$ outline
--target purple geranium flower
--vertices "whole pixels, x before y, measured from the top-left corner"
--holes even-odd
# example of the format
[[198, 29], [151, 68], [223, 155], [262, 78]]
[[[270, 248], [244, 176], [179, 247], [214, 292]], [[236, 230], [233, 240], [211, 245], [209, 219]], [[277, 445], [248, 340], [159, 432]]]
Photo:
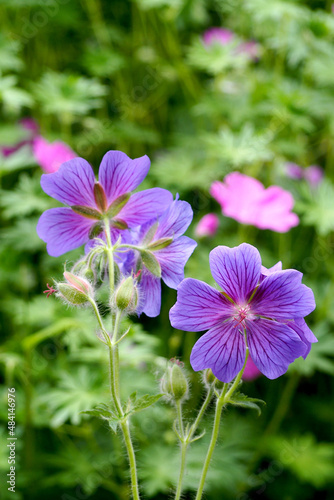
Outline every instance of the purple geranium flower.
[[173, 327], [194, 332], [208, 330], [196, 343], [192, 351], [190, 362], [195, 371], [210, 368], [216, 377], [224, 382], [230, 382], [241, 369], [244, 364], [247, 344], [252, 359], [257, 368], [271, 380], [285, 373], [290, 363], [300, 356], [306, 357], [310, 350], [311, 344], [317, 340], [303, 319], [315, 309], [315, 303], [312, 290], [301, 283], [302, 273], [295, 270], [279, 270], [279, 264], [268, 270], [261, 266], [261, 258], [257, 249], [246, 243], [232, 249], [221, 245], [210, 252], [210, 264], [212, 275], [223, 291], [221, 292], [203, 282], [193, 279], [185, 279], [178, 288], [177, 302], [170, 312], [170, 319]]
[[105, 224], [109, 221], [113, 240], [122, 230], [138, 226], [159, 215], [169, 206], [173, 199], [172, 194], [167, 190], [156, 188], [146, 190], [131, 195], [132, 191], [141, 183], [147, 174], [150, 167], [150, 160], [146, 155], [142, 157], [132, 160], [126, 154], [119, 151], [110, 151], [103, 157], [99, 171], [99, 182], [95, 180], [93, 169], [86, 160], [79, 158], [72, 159], [62, 164], [58, 171], [54, 173], [41, 175], [41, 186], [46, 193], [68, 206], [64, 208], [56, 208], [50, 209], [43, 213], [38, 223], [37, 230], [39, 237], [47, 243], [48, 254], [57, 257], [84, 244], [102, 232]]
[[184, 266], [198, 243], [186, 236], [182, 236], [192, 221], [193, 213], [191, 207], [187, 202], [176, 199], [159, 217], [140, 227], [137, 231], [125, 232], [125, 242], [138, 246], [143, 251], [128, 251], [124, 264], [119, 267], [125, 273], [141, 271], [138, 278], [139, 304], [137, 310], [138, 315], [144, 312], [147, 316], [154, 317], [160, 313], [161, 303], [161, 278], [168, 287], [176, 289], [184, 277]]

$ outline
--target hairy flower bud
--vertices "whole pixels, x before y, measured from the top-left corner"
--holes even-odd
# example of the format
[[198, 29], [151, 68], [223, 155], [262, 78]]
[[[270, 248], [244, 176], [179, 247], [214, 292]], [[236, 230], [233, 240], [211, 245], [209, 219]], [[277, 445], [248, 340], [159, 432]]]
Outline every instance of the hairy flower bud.
[[57, 290], [59, 293], [59, 295], [72, 305], [83, 305], [89, 301], [89, 296], [92, 292], [92, 288], [89, 282], [85, 279], [75, 275], [69, 272], [64, 272], [64, 276], [67, 282], [68, 283], [57, 283]]
[[205, 369], [203, 372], [203, 381], [206, 386], [209, 387], [213, 384], [216, 378], [213, 373], [211, 369]]
[[138, 292], [135, 279], [131, 276], [130, 276], [123, 281], [122, 281], [117, 290], [115, 296], [116, 304], [117, 308], [123, 311], [130, 313], [135, 311], [138, 304]]
[[161, 380], [161, 391], [163, 392], [172, 399], [176, 401], [182, 400], [187, 397], [188, 391], [188, 382], [182, 366], [180, 362], [176, 360], [172, 360], [168, 365], [167, 369]]

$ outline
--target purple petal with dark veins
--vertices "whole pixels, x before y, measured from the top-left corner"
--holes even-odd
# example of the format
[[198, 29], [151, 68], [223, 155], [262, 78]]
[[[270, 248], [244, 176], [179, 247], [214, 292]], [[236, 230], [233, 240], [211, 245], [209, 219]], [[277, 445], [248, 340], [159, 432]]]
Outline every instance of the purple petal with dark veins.
[[227, 295], [233, 299], [235, 303], [243, 304], [248, 301], [259, 280], [261, 271], [261, 258], [257, 249], [249, 244], [243, 243], [237, 247], [231, 248], [224, 246], [219, 246], [210, 252], [210, 266], [212, 274], [215, 280]]
[[193, 216], [193, 212], [191, 207], [189, 203], [177, 199], [173, 201], [167, 209], [161, 216], [159, 221], [159, 225], [156, 233], [154, 237], [154, 240], [165, 237], [172, 237], [176, 238], [182, 235], [186, 231], [190, 224], [192, 220]]
[[161, 282], [160, 278], [158, 278], [143, 270], [139, 283], [138, 287], [139, 297], [139, 304], [136, 311], [138, 315], [145, 313], [149, 317], [155, 317], [160, 314], [161, 304]]
[[41, 187], [48, 195], [67, 205], [78, 205], [85, 206], [97, 209], [96, 203], [94, 197], [94, 189], [95, 177], [92, 168], [87, 161], [81, 158], [75, 158], [62, 164], [57, 172], [41, 175]]
[[89, 241], [89, 231], [96, 221], [84, 217], [74, 212], [69, 208], [53, 208], [44, 212], [40, 218], [37, 227], [38, 236], [47, 243], [47, 251], [52, 257], [57, 257], [69, 251], [79, 247]]
[[150, 160], [146, 155], [133, 160], [124, 153], [120, 151], [109, 151], [104, 156], [101, 163], [99, 171], [99, 181], [105, 191], [109, 204], [118, 197], [123, 194], [131, 192], [139, 186], [146, 176], [150, 167]]
[[184, 267], [190, 256], [193, 252], [197, 244], [195, 241], [185, 236], [181, 236], [174, 241], [168, 246], [160, 250], [154, 252], [155, 257], [158, 259], [161, 267], [162, 279], [168, 287], [176, 289], [177, 287], [184, 278]]
[[250, 353], [255, 365], [264, 375], [270, 379], [274, 379], [282, 375], [287, 371], [289, 364], [299, 357], [304, 355], [306, 351], [306, 345], [295, 332], [295, 331], [285, 324], [260, 318], [256, 320], [246, 321], [247, 340]]
[[312, 343], [314, 343], [318, 342], [318, 340], [310, 329], [306, 323], [304, 319], [296, 319], [295, 321], [291, 322], [288, 323], [288, 326], [293, 329], [305, 344], [307, 348], [303, 356], [304, 360], [305, 359], [309, 353], [311, 349]]
[[194, 346], [190, 358], [190, 363], [195, 371], [211, 368], [214, 375], [223, 382], [230, 382], [240, 371], [243, 366], [245, 359], [246, 350], [244, 337], [235, 326], [232, 321], [228, 321], [211, 329], [198, 340]]
[[157, 219], [167, 208], [173, 200], [172, 194], [167, 190], [160, 188], [153, 188], [139, 192], [132, 195], [129, 200], [119, 213], [118, 212], [117, 218], [126, 222], [130, 228], [139, 225], [140, 225], [152, 219]]
[[263, 266], [261, 266], [261, 270], [260, 283], [268, 276], [274, 272], [283, 270], [282, 269], [282, 262], [280, 261], [270, 268], [267, 268]]
[[295, 270], [286, 270], [273, 273], [266, 277], [257, 290], [251, 302], [251, 309], [252, 313], [274, 319], [279, 320], [291, 320], [297, 318], [301, 318], [311, 313], [315, 308], [315, 302], [313, 293], [311, 289], [301, 283], [302, 277], [302, 273]]
[[178, 286], [177, 297], [177, 301], [170, 311], [170, 321], [173, 327], [187, 331], [195, 332], [207, 330], [220, 324], [225, 320], [231, 318], [234, 312], [233, 306], [220, 292], [203, 282], [192, 278], [187, 278]]

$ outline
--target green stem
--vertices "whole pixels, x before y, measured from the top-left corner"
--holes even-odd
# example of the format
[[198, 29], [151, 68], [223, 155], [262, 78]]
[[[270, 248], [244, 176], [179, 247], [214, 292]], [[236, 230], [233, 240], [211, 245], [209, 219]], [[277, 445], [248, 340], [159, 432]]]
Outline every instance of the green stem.
[[213, 388], [211, 385], [208, 391], [207, 395], [203, 403], [195, 421], [191, 428], [191, 431], [189, 437], [189, 441], [191, 440], [198, 427], [199, 424], [211, 400], [213, 393]]
[[88, 299], [92, 306], [96, 317], [103, 335], [108, 346], [110, 345], [110, 339], [109, 335], [104, 326], [103, 321], [99, 312], [98, 307], [94, 299], [90, 298]]
[[230, 399], [238, 386], [245, 368], [249, 353], [248, 348], [246, 348], [246, 354], [244, 364], [241, 370], [235, 379], [231, 387], [226, 394], [224, 389], [217, 399], [216, 403], [216, 407], [214, 423], [212, 434], [209, 446], [203, 468], [196, 497], [196, 500], [201, 500], [203, 492], [205, 482], [208, 470], [211, 460], [216, 443], [218, 438], [222, 410], [224, 406]]
[[182, 485], [184, 473], [185, 472], [186, 460], [187, 449], [189, 444], [187, 441], [182, 441], [181, 444], [181, 460], [179, 476], [176, 493], [175, 496], [175, 500], [179, 500], [181, 496], [182, 490]]
[[127, 450], [130, 468], [131, 484], [133, 500], [140, 500], [138, 485], [137, 471], [136, 466], [136, 462], [134, 450], [131, 438], [129, 426], [129, 422], [128, 417], [122, 421], [121, 427], [123, 434]]
[[112, 245], [111, 238], [109, 221], [108, 218], [105, 222], [105, 230], [107, 245], [108, 262], [109, 280], [110, 292], [110, 296], [112, 296], [114, 292], [115, 281], [114, 270], [114, 261]]
[[215, 414], [214, 425], [210, 443], [207, 454], [204, 464], [196, 497], [196, 500], [200, 500], [201, 499], [208, 470], [214, 449], [218, 438], [221, 415], [222, 409], [224, 405], [224, 398], [218, 397], [216, 403], [216, 409]]
[[[130, 433], [129, 422], [129, 417], [124, 415], [120, 398], [120, 390], [119, 377], [120, 379], [118, 344], [118, 334], [120, 322], [122, 314], [121, 311], [117, 311], [113, 325], [113, 332], [112, 339], [109, 344], [110, 385], [112, 399], [116, 409], [121, 419], [120, 424], [128, 456], [130, 469], [131, 485], [133, 500], [140, 500], [135, 455]], [[110, 291], [110, 297], [113, 298], [115, 284], [113, 249], [111, 239], [109, 221], [105, 220], [105, 230], [108, 255], [108, 264]]]
[[182, 487], [183, 477], [185, 472], [187, 451], [189, 446], [201, 420], [203, 416], [212, 397], [213, 391], [213, 387], [211, 386], [208, 391], [205, 399], [202, 405], [194, 423], [191, 427], [190, 430], [185, 439], [184, 438], [184, 431], [182, 418], [182, 414], [181, 403], [177, 401], [177, 410], [179, 423], [180, 433], [181, 438], [182, 436], [181, 447], [181, 460], [179, 477], [175, 496], [175, 500], [179, 500], [182, 492]]

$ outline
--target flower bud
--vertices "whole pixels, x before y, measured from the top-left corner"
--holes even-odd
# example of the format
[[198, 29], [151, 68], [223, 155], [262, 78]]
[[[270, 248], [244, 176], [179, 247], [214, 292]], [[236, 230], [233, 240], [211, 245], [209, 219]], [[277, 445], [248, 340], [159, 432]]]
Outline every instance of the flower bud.
[[69, 303], [72, 305], [81, 305], [87, 303], [89, 300], [89, 295], [91, 294], [92, 290], [90, 283], [86, 280], [69, 272], [64, 272], [64, 276], [67, 282], [68, 283], [57, 283], [57, 290], [62, 297]]
[[188, 383], [187, 379], [180, 362], [176, 361], [171, 361], [161, 381], [161, 391], [171, 398], [177, 401], [181, 400], [187, 397], [188, 389]]
[[209, 387], [213, 384], [216, 378], [213, 373], [211, 369], [205, 369], [203, 372], [203, 381], [206, 386]]
[[135, 280], [132, 276], [130, 276], [123, 281], [122, 281], [118, 288], [116, 292], [115, 299], [117, 308], [122, 311], [133, 312], [136, 310], [138, 303], [138, 292]]

